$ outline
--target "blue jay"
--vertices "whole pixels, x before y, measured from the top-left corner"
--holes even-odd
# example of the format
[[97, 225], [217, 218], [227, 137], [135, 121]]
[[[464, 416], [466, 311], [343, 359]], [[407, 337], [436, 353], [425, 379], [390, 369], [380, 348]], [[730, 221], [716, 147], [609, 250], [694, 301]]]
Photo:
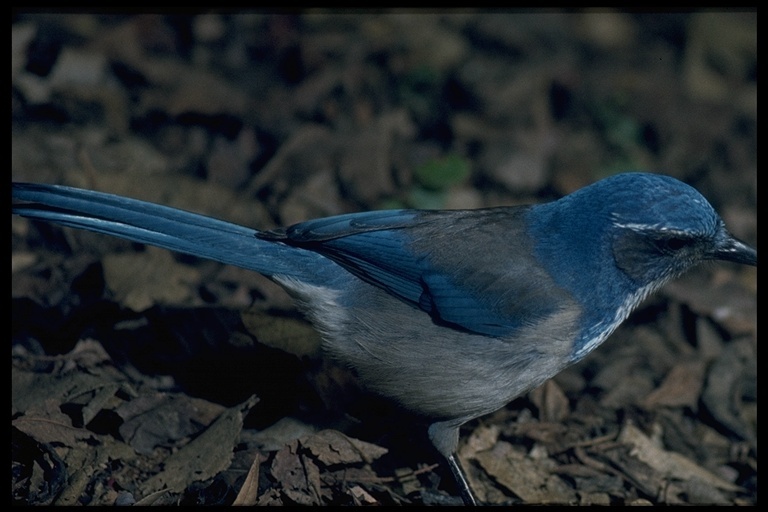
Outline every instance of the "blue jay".
[[671, 177], [645, 173], [627, 173], [606, 178], [553, 202], [529, 206], [447, 211], [395, 210], [347, 214], [303, 222], [287, 228], [259, 231], [192, 213], [114, 195], [54, 185], [13, 184], [14, 213], [129, 239], [249, 269], [266, 275], [287, 290], [323, 336], [326, 352], [351, 367], [370, 390], [391, 399], [429, 421], [428, 438], [446, 459], [466, 504], [476, 503], [456, 455], [460, 425], [498, 409], [584, 357], [604, 341], [643, 299], [702, 260], [721, 260], [757, 266], [757, 251], [731, 236], [712, 206], [693, 188]]

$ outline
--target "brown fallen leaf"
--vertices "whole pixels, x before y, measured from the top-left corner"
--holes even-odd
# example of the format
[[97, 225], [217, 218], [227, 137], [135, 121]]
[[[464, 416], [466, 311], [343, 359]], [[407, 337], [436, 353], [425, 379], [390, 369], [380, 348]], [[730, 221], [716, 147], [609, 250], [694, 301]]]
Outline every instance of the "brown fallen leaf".
[[105, 281], [118, 302], [135, 311], [142, 311], [156, 304], [180, 304], [193, 296], [192, 289], [199, 281], [199, 273], [196, 269], [176, 262], [169, 251], [148, 247], [146, 254], [128, 253], [112, 254], [106, 255], [103, 259]]
[[337, 499], [347, 502], [354, 501], [358, 499], [352, 491], [353, 483], [362, 484], [370, 484], [383, 481], [367, 465], [387, 453], [387, 449], [345, 435], [335, 430], [325, 430], [292, 441], [277, 451], [270, 469], [271, 475], [277, 485], [258, 499], [258, 505], [275, 504], [275, 498], [282, 504], [326, 505]]
[[679, 363], [673, 367], [659, 387], [649, 394], [642, 402], [644, 407], [650, 409], [660, 406], [678, 407], [683, 406], [696, 410], [703, 384], [706, 366], [703, 360], [695, 360]]
[[121, 405], [115, 411], [124, 421], [119, 428], [120, 435], [140, 454], [150, 454], [158, 446], [168, 446], [181, 439], [195, 434], [209, 425], [226, 410], [222, 406], [205, 400], [178, 394], [155, 393], [151, 394], [143, 394]]
[[299, 441], [295, 440], [281, 450], [276, 453], [271, 468], [272, 477], [277, 478], [281, 493], [289, 500], [283, 504], [293, 503], [301, 505], [323, 505], [323, 498], [330, 498], [330, 494], [327, 490], [323, 491], [320, 479], [320, 469], [312, 460], [300, 454]]
[[535, 459], [528, 456], [525, 451], [509, 443], [503, 441], [498, 443], [490, 450], [478, 453], [476, 457], [482, 468], [497, 482], [520, 498], [525, 504], [574, 504], [578, 502], [575, 491], [553, 472], [556, 468], [555, 462], [549, 458]]
[[690, 459], [678, 453], [667, 451], [659, 447], [647, 436], [641, 430], [628, 422], [619, 434], [618, 441], [632, 446], [630, 454], [661, 474], [665, 478], [680, 480], [686, 480], [695, 479], [720, 489], [728, 491], [740, 491], [739, 487], [717, 476]]
[[244, 416], [259, 400], [253, 395], [244, 402], [226, 410], [199, 436], [166, 459], [162, 470], [145, 482], [142, 494], [147, 495], [160, 490], [165, 489], [175, 492], [183, 491], [191, 483], [208, 479], [227, 468], [233, 456], [233, 448], [238, 442]]
[[75, 446], [84, 441], [95, 441], [95, 435], [86, 429], [73, 426], [71, 418], [60, 411], [60, 403], [55, 399], [48, 399], [34, 407], [30, 407], [23, 415], [13, 420], [11, 424], [40, 443], [60, 443], [70, 446]]
[[341, 464], [353, 464], [363, 462], [368, 464], [388, 453], [387, 449], [374, 444], [349, 437], [335, 430], [328, 430], [321, 431], [301, 440], [301, 445], [312, 453], [318, 460], [328, 467]]
[[542, 385], [533, 390], [530, 394], [530, 398], [540, 411], [539, 418], [543, 422], [559, 422], [567, 418], [570, 411], [569, 405], [569, 401], [565, 394], [554, 380], [548, 380]]
[[756, 444], [757, 434], [756, 419], [754, 411], [756, 406], [757, 358], [755, 340], [750, 338], [740, 338], [730, 342], [709, 368], [702, 396], [703, 403], [720, 424], [752, 444]]
[[232, 504], [234, 506], [249, 506], [256, 505], [259, 497], [258, 490], [259, 485], [260, 465], [267, 459], [262, 454], [257, 453], [249, 470], [245, 480], [235, 500]]
[[321, 337], [308, 322], [292, 317], [284, 317], [268, 314], [255, 308], [251, 308], [240, 315], [247, 331], [255, 336], [260, 343], [299, 356], [317, 357], [320, 353]]

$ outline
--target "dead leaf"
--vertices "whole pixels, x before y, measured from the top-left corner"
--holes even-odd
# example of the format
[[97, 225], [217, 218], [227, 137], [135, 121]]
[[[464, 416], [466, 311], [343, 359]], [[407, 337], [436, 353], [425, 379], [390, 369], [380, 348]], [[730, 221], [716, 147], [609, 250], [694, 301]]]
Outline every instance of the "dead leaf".
[[524, 451], [506, 442], [500, 441], [490, 450], [478, 453], [476, 457], [482, 468], [498, 483], [522, 499], [525, 504], [570, 504], [577, 503], [576, 494], [561, 478], [551, 472], [555, 469], [554, 462], [548, 459], [533, 459], [527, 456]]
[[754, 334], [756, 330], [756, 311], [755, 291], [745, 286], [738, 280], [738, 276], [744, 276], [744, 282], [757, 283], [756, 270], [752, 268], [743, 268], [738, 275], [732, 269], [719, 267], [714, 270], [714, 275], [711, 279], [701, 272], [693, 272], [667, 284], [663, 292], [689, 307], [697, 314], [714, 320], [734, 335]]
[[163, 489], [167, 489], [173, 492], [180, 492], [193, 482], [202, 481], [212, 477], [227, 468], [232, 458], [233, 449], [238, 441], [244, 416], [259, 400], [253, 396], [241, 404], [228, 409], [217, 418], [207, 429], [191, 442], [180, 449], [165, 460], [163, 470], [146, 481], [142, 492], [146, 495]]
[[120, 436], [140, 454], [149, 454], [158, 446], [168, 446], [207, 427], [215, 418], [223, 413], [224, 407], [207, 401], [188, 396], [163, 393], [144, 394], [125, 403], [114, 411], [125, 421], [119, 427]]
[[294, 440], [307, 437], [317, 431], [317, 427], [290, 416], [281, 419], [266, 428], [249, 435], [249, 445], [255, 445], [259, 450], [266, 451], [277, 451]]
[[460, 445], [459, 452], [460, 458], [470, 460], [479, 452], [491, 449], [498, 441], [501, 429], [498, 424], [493, 423], [488, 425], [481, 424], [467, 437], [465, 442]]
[[377, 445], [349, 437], [335, 430], [323, 430], [315, 434], [301, 440], [301, 446], [307, 449], [322, 463], [327, 466], [343, 464], [353, 464], [363, 462], [368, 464], [386, 454], [388, 450]]
[[288, 225], [309, 219], [344, 213], [340, 208], [342, 199], [337, 191], [335, 173], [329, 168], [322, 168], [307, 176], [299, 183], [295, 183], [291, 190], [290, 195], [281, 201], [279, 214], [282, 223]]
[[28, 409], [25, 414], [13, 420], [11, 424], [40, 443], [60, 443], [70, 446], [75, 446], [84, 441], [95, 441], [95, 435], [86, 429], [73, 426], [71, 418], [60, 411], [60, 403], [55, 399], [49, 399]]
[[631, 423], [627, 423], [622, 430], [617, 441], [627, 444], [632, 447], [630, 454], [660, 474], [664, 478], [679, 480], [685, 480], [696, 479], [723, 490], [738, 491], [740, 488], [710, 472], [693, 461], [675, 452], [670, 452], [658, 447], [655, 443]]
[[564, 420], [568, 415], [570, 411], [569, 401], [565, 394], [554, 380], [550, 379], [530, 393], [530, 398], [539, 410], [539, 419], [543, 422], [559, 422]]
[[235, 500], [232, 504], [234, 506], [248, 506], [257, 505], [259, 496], [258, 493], [259, 482], [260, 466], [266, 459], [265, 457], [257, 453], [251, 466], [244, 482]]
[[106, 255], [103, 259], [105, 281], [117, 300], [127, 307], [135, 311], [142, 311], [156, 304], [179, 304], [192, 297], [192, 289], [199, 281], [199, 274], [196, 269], [176, 262], [169, 251], [148, 246], [146, 254], [126, 253]]
[[294, 441], [276, 453], [271, 469], [273, 476], [278, 480], [281, 490], [291, 502], [301, 505], [322, 505], [322, 495], [319, 469], [315, 463], [299, 454], [299, 441]]
[[757, 357], [755, 351], [754, 341], [748, 338], [742, 338], [731, 342], [725, 346], [721, 354], [711, 365], [708, 372], [702, 398], [703, 403], [720, 424], [749, 442], [755, 445], [757, 433], [756, 420], [750, 413], [751, 408], [745, 406], [750, 403], [754, 404], [757, 399], [747, 397], [756, 395], [757, 370], [756, 365]]
[[376, 505], [380, 502], [377, 500], [367, 492], [363, 488], [359, 486], [354, 486], [348, 491], [354, 498], [356, 502], [356, 505]]
[[267, 314], [254, 308], [250, 308], [241, 315], [246, 330], [258, 339], [259, 343], [302, 357], [307, 356], [316, 357], [320, 354], [321, 338], [315, 329], [305, 321], [296, 318], [279, 316]]
[[83, 406], [84, 415], [81, 419], [83, 424], [88, 424], [84, 419], [92, 418], [99, 406], [94, 404], [89, 410], [89, 404], [94, 398], [101, 404], [108, 400], [122, 385], [116, 372], [108, 378], [103, 375], [74, 372], [55, 374], [46, 373], [28, 372], [12, 367], [12, 405], [15, 411], [24, 412], [31, 408], [38, 407], [40, 403], [49, 400], [55, 401], [59, 407], [63, 404], [74, 403]]
[[696, 410], [702, 387], [705, 373], [705, 363], [700, 360], [681, 362], [674, 366], [659, 386], [643, 400], [643, 406], [649, 409], [660, 406], [679, 407], [684, 406]]
[[109, 467], [109, 461], [119, 461], [123, 464], [131, 465], [135, 455], [129, 446], [109, 436], [98, 436], [98, 443], [90, 442], [83, 442], [63, 452], [62, 458], [71, 473], [66, 486], [57, 497], [53, 505], [74, 505], [81, 504], [84, 497], [92, 498], [95, 504], [113, 504], [100, 502], [101, 495], [93, 496], [98, 487], [97, 483]]

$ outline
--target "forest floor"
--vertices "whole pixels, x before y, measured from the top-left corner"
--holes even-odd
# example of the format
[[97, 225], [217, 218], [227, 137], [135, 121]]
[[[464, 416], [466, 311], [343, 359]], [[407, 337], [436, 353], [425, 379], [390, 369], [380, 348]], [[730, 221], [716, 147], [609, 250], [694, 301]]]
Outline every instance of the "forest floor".
[[[644, 14], [478, 11], [365, 13], [320, 11], [290, 15], [252, 13], [194, 16], [15, 13], [12, 22], [12, 180], [65, 184], [126, 195], [191, 210], [261, 229], [332, 214], [394, 207], [469, 208], [550, 201], [606, 176], [629, 169], [661, 172], [688, 182], [709, 199], [736, 237], [756, 245], [756, 12]], [[456, 504], [455, 487], [418, 423], [387, 403], [360, 393], [345, 370], [321, 358], [318, 336], [277, 286], [254, 273], [135, 244], [13, 217], [12, 228], [12, 499], [19, 504], [300, 504], [323, 505]], [[756, 269], [718, 263], [700, 267], [651, 298], [600, 348], [538, 389], [463, 427], [460, 456], [476, 495], [488, 504], [755, 504], [757, 500], [756, 405]]]

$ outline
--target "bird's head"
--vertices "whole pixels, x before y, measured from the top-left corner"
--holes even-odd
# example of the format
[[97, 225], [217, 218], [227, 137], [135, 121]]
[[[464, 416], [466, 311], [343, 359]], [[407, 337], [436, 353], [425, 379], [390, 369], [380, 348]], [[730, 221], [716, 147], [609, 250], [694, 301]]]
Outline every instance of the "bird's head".
[[721, 260], [752, 265], [757, 265], [757, 254], [755, 250], [732, 236], [709, 202], [695, 189], [671, 177], [644, 173], [626, 173], [604, 179], [577, 191], [557, 201], [532, 208], [529, 220], [536, 246], [537, 257], [557, 282], [584, 306], [584, 332], [574, 349], [574, 358], [580, 358], [600, 343], [645, 297], [698, 263], [707, 260]]
[[609, 212], [607, 230], [615, 265], [635, 282], [642, 284], [660, 284], [681, 274], [696, 264], [706, 260], [721, 260], [752, 265], [758, 264], [756, 251], [731, 235], [727, 230], [724, 223], [707, 200], [694, 188], [671, 177], [641, 173], [629, 173], [615, 176], [601, 181], [586, 190], [601, 211]]

